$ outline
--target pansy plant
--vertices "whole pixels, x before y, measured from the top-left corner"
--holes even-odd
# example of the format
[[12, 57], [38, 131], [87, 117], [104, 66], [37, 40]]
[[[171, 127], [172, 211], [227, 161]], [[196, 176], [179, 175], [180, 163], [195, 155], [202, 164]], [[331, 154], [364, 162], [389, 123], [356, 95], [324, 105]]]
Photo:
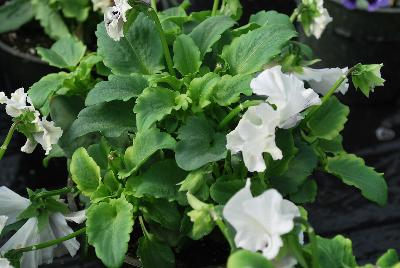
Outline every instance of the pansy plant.
[[[30, 198], [36, 202], [32, 213], [23, 213], [31, 239], [23, 249], [16, 249], [16, 243], [8, 242], [1, 254], [15, 264], [35, 248], [49, 247], [49, 259], [55, 245], [61, 243], [74, 255], [65, 242], [84, 233], [98, 258], [108, 267], [120, 267], [126, 259], [147, 268], [174, 267], [182, 260], [181, 252], [194, 246], [211, 234], [215, 239], [226, 240], [231, 253], [220, 264], [226, 261], [228, 268], [257, 267], [357, 267], [349, 240], [341, 236], [330, 239], [317, 236], [307, 220], [307, 213], [301, 205], [315, 201], [318, 186], [312, 175], [315, 170], [323, 171], [358, 189], [364, 197], [380, 205], [387, 202], [387, 186], [382, 174], [365, 165], [364, 160], [343, 150], [341, 133], [350, 110], [333, 95], [346, 94], [350, 81], [367, 96], [385, 81], [380, 76], [381, 65], [358, 65], [348, 68], [315, 69], [309, 66], [315, 62], [310, 56], [310, 49], [294, 40], [297, 35], [293, 22], [298, 18], [308, 32], [319, 36], [329, 19], [321, 1], [304, 0], [291, 17], [272, 11], [263, 11], [253, 15], [248, 24], [238, 25], [242, 8], [238, 0], [215, 1], [212, 11], [187, 13], [188, 2], [164, 11], [156, 11], [156, 0], [149, 3], [132, 0], [121, 0], [105, 10], [105, 21], [97, 26], [97, 54], [86, 53], [84, 45], [73, 39], [61, 40], [50, 49], [40, 51], [42, 58], [62, 70], [43, 78], [29, 89], [28, 94], [35, 108], [22, 108], [27, 113], [49, 115], [63, 133], [48, 157], [66, 157], [73, 186], [53, 194], [78, 193], [85, 202], [87, 220], [82, 228], [46, 242], [37, 235], [38, 228], [55, 227], [52, 216], [59, 215], [59, 225], [68, 219], [66, 211], [53, 211], [42, 198]], [[11, 218], [31, 204], [19, 197], [20, 204], [4, 215]], [[378, 262], [398, 259], [393, 251], [389, 251]], [[44, 225], [38, 224], [42, 214], [46, 216]], [[0, 94], [1, 101], [7, 104], [8, 98]], [[63, 202], [52, 197], [51, 202]], [[50, 195], [45, 191], [36, 195]]]

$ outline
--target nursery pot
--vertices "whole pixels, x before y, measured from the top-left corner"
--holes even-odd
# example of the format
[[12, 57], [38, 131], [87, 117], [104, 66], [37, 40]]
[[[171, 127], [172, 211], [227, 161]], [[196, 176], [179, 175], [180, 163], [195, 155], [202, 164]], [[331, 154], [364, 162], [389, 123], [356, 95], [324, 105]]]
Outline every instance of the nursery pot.
[[49, 73], [55, 72], [57, 70], [46, 63], [42, 61], [36, 56], [21, 52], [17, 49], [8, 45], [4, 42], [0, 40], [0, 74], [2, 77], [0, 78], [4, 80], [4, 90], [2, 87], [1, 91], [8, 91], [7, 94], [9, 94], [19, 87], [23, 87], [27, 89], [34, 83], [38, 81], [42, 77]]
[[396, 100], [400, 95], [400, 32], [399, 28], [400, 22], [400, 8], [386, 8], [371, 12], [359, 9], [351, 10], [346, 9], [338, 0], [329, 0], [324, 3], [333, 19], [319, 40], [314, 37], [309, 37], [301, 36], [302, 41], [311, 46], [314, 52], [314, 57], [322, 59], [321, 63], [314, 65], [317, 67], [338, 67], [353, 66], [358, 63], [370, 64], [377, 63], [383, 63], [382, 76], [386, 80], [385, 87], [377, 88], [368, 100], [362, 96], [361, 92], [352, 89], [343, 97], [345, 102], [352, 103], [387, 104], [396, 102]]

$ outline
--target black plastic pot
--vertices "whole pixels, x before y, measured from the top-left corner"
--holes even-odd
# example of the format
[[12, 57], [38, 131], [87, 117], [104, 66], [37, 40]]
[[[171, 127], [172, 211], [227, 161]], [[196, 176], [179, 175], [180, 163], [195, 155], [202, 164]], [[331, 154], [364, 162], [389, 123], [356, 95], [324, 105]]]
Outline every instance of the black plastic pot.
[[16, 89], [20, 87], [25, 87], [25, 89], [29, 88], [33, 83], [37, 82], [40, 78], [49, 73], [55, 72], [57, 70], [42, 61], [37, 57], [29, 54], [23, 53], [5, 43], [0, 40], [0, 73], [4, 82], [5, 89], [1, 89], [1, 91], [9, 91], [8, 93], [12, 92]]
[[350, 103], [358, 103], [385, 104], [394, 103], [400, 95], [400, 27], [400, 8], [389, 8], [383, 9], [373, 12], [358, 9], [354, 10], [349, 10], [342, 6], [338, 0], [325, 1], [325, 5], [333, 19], [323, 34], [321, 38], [317, 40], [313, 37], [301, 37], [302, 41], [311, 46], [314, 51], [315, 57], [323, 60], [315, 66], [322, 67], [337, 67], [352, 66], [358, 63], [384, 63], [383, 76], [386, 80], [385, 87], [377, 89], [375, 93], [371, 96], [370, 100], [366, 100], [361, 93], [350, 90], [344, 99]]

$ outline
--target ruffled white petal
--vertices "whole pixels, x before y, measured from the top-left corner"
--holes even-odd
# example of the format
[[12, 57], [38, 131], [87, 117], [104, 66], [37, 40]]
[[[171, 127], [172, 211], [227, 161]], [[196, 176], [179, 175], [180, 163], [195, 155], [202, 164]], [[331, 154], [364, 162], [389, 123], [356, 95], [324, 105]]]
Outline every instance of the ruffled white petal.
[[0, 268], [13, 268], [8, 260], [4, 258], [0, 258]]
[[28, 110], [33, 111], [34, 111], [34, 109], [29, 102], [27, 103], [28, 99], [29, 99], [23, 88], [18, 88], [15, 92], [11, 94], [11, 98], [6, 100], [6, 112], [9, 116], [14, 117], [14, 118], [19, 116]]
[[46, 121], [48, 120], [45, 118], [43, 118], [37, 122], [39, 130], [39, 131], [32, 134], [34, 138], [37, 143], [41, 144], [46, 153], [47, 156], [52, 149], [52, 145], [57, 144], [63, 132], [61, 128], [54, 126], [54, 122], [50, 121]]
[[0, 234], [6, 225], [6, 221], [7, 223], [8, 217], [3, 215], [1, 216], [0, 217]]
[[[325, 95], [334, 84], [338, 80], [344, 76], [345, 76], [348, 69], [347, 67], [342, 69], [340, 68], [333, 68], [315, 69], [307, 67], [303, 67], [303, 73], [294, 73], [298, 78], [302, 80], [307, 81], [313, 90], [323, 95]], [[340, 92], [344, 94], [348, 91], [349, 85], [347, 77], [346, 79], [339, 87], [336, 92]]]
[[5, 104], [8, 100], [8, 99], [5, 94], [4, 92], [0, 92], [0, 104]]
[[4, 215], [4, 216], [8, 217], [8, 219], [6, 225], [11, 224], [15, 222], [18, 215], [30, 205], [31, 203], [29, 200], [21, 196], [4, 186], [0, 187], [0, 215]]
[[327, 9], [323, 7], [323, 1], [318, 1], [318, 7], [320, 14], [320, 16], [316, 17], [310, 26], [310, 33], [316, 37], [318, 39], [320, 38], [326, 27], [333, 19], [332, 18], [329, 14]]
[[[66, 221], [66, 217], [60, 213], [55, 213], [50, 216], [50, 226], [54, 233], [55, 237], [63, 237], [68, 235], [74, 232], [68, 225]], [[80, 245], [76, 238], [74, 238], [63, 242], [63, 245], [68, 251], [71, 256], [75, 256], [76, 254], [79, 249]]]
[[83, 223], [86, 219], [86, 210], [80, 210], [82, 211], [73, 212], [64, 216], [67, 221], [71, 221], [76, 223], [79, 224]]
[[98, 11], [99, 10], [104, 13], [106, 9], [112, 5], [112, 1], [110, 0], [92, 0], [93, 8], [94, 11]]
[[115, 0], [115, 6], [110, 7], [105, 10], [104, 17], [105, 25], [107, 33], [110, 37], [116, 41], [119, 41], [121, 37], [124, 37], [123, 28], [124, 22], [126, 22], [127, 21], [126, 14], [127, 11], [132, 8], [129, 4], [127, 0]]
[[274, 259], [279, 253], [279, 251], [283, 244], [281, 236], [292, 231], [294, 224], [293, 219], [300, 215], [298, 208], [291, 202], [283, 199], [279, 192], [273, 189], [268, 190], [258, 197], [252, 197], [249, 179], [245, 187], [233, 196], [224, 207], [223, 212], [224, 217], [233, 227], [236, 231], [235, 242], [238, 247], [253, 251], [261, 251], [266, 258], [270, 260]]
[[21, 148], [21, 152], [28, 153], [26, 154], [31, 154], [35, 149], [36, 148], [38, 143], [35, 140], [27, 139], [26, 143]]

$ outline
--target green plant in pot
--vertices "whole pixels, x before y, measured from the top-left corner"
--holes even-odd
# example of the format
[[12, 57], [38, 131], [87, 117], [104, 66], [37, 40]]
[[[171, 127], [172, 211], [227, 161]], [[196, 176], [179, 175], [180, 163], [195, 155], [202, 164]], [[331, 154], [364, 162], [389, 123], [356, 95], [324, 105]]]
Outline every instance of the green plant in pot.
[[[383, 81], [379, 73], [381, 65], [356, 65], [348, 69], [317, 70], [308, 66], [313, 63], [309, 48], [293, 40], [297, 33], [289, 16], [272, 11], [263, 11], [253, 15], [246, 25], [239, 26], [236, 22], [240, 5], [239, 1], [225, 1], [223, 6], [216, 0], [212, 10], [187, 13], [188, 2], [164, 11], [156, 11], [155, 1], [148, 3], [133, 1], [119, 1], [106, 11], [105, 22], [99, 24], [96, 31], [98, 50], [96, 55], [83, 54], [80, 46], [68, 46], [70, 53], [61, 54], [62, 61], [47, 50], [47, 60], [55, 65], [74, 62], [72, 71], [55, 73], [44, 77], [26, 93], [21, 88], [10, 96], [0, 92], [0, 101], [14, 122], [0, 152], [0, 160], [17, 130], [26, 136], [27, 142], [22, 149], [28, 153], [41, 145], [48, 157], [67, 157], [71, 184], [65, 188], [28, 190], [28, 198], [21, 197], [7, 188], [0, 186], [0, 228], [12, 238], [0, 246], [1, 262], [16, 267], [31, 267], [50, 262], [61, 253], [75, 255], [80, 247], [77, 237], [82, 236], [106, 267], [120, 267], [126, 262], [138, 267], [203, 267], [221, 265], [229, 268], [250, 267], [359, 267], [352, 252], [351, 241], [340, 235], [330, 238], [318, 237], [310, 225], [303, 205], [315, 201], [318, 186], [311, 176], [315, 170], [331, 174], [348, 185], [355, 186], [366, 199], [384, 206], [387, 200], [387, 186], [383, 175], [366, 165], [362, 159], [343, 150], [341, 133], [350, 110], [335, 97], [336, 92], [346, 93], [350, 79], [366, 95]], [[377, 266], [388, 267], [399, 263], [397, 252], [390, 250], [377, 261]], [[202, 255], [197, 246], [203, 245], [221, 253], [216, 260]], [[312, 28], [320, 13], [308, 14], [308, 25]], [[103, 68], [95, 68], [87, 62], [103, 62]], [[298, 8], [291, 19], [306, 14]], [[97, 76], [76, 76], [80, 73], [97, 73]], [[71, 221], [81, 224], [73, 229], [67, 224]]]

